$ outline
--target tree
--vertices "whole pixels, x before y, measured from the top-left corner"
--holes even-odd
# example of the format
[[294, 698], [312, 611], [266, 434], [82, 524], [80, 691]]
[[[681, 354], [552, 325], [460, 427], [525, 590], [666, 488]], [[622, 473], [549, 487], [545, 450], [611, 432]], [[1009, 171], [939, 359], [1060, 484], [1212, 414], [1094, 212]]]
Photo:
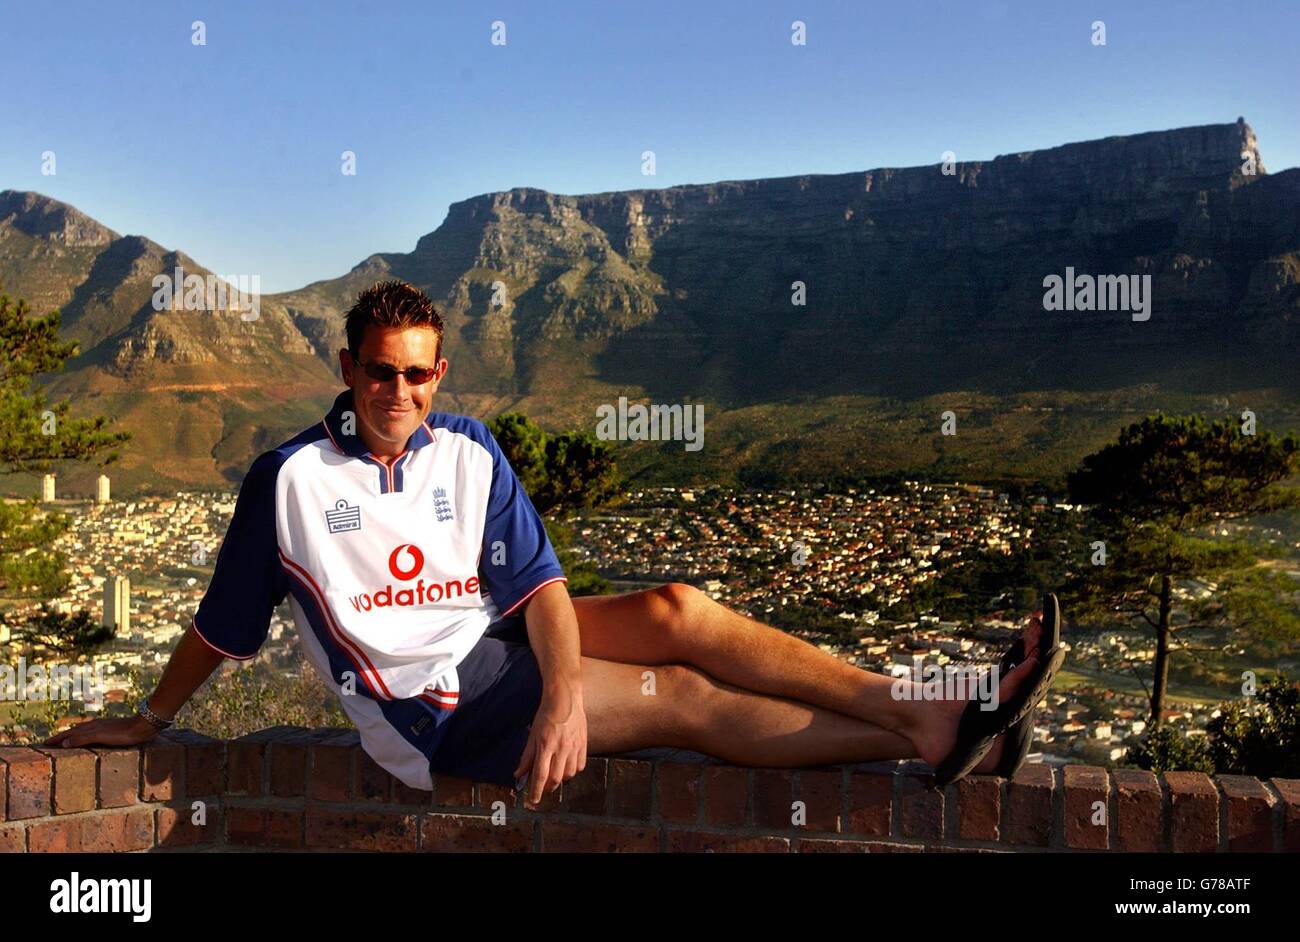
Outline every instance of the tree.
[[1242, 774], [1265, 778], [1300, 778], [1300, 686], [1282, 677], [1276, 677], [1261, 687], [1256, 697], [1221, 704], [1219, 712], [1207, 725], [1211, 751], [1217, 773]]
[[31, 317], [25, 300], [12, 301], [7, 294], [0, 294], [0, 471], [7, 473], [29, 472], [46, 473], [56, 461], [92, 461], [102, 468], [118, 460], [120, 454], [114, 449], [96, 460], [104, 451], [129, 440], [129, 433], [110, 430], [108, 417], [76, 419], [69, 416], [70, 402], [47, 403], [44, 391], [37, 384], [34, 377], [61, 371], [66, 360], [78, 354], [77, 341], [60, 342], [61, 314], [57, 310], [44, 317]]
[[30, 644], [41, 644], [60, 654], [78, 655], [91, 653], [101, 645], [114, 637], [114, 628], [98, 623], [90, 612], [83, 609], [74, 614], [51, 611], [43, 603], [40, 612], [30, 617], [27, 623], [18, 627], [15, 633], [20, 639]]
[[622, 495], [623, 488], [611, 447], [589, 435], [572, 431], [552, 436], [522, 413], [503, 413], [487, 424], [544, 522], [549, 536], [568, 578], [568, 591], [573, 595], [603, 594], [609, 590], [609, 583], [599, 575], [591, 565], [577, 558], [572, 548], [573, 534], [564, 521], [576, 509], [601, 505]]
[[1156, 772], [1179, 771], [1197, 771], [1211, 774], [1215, 773], [1215, 764], [1206, 739], [1189, 737], [1171, 727], [1162, 725], [1151, 728], [1143, 738], [1134, 740], [1127, 755], [1128, 761], [1140, 768]]
[[622, 486], [611, 446], [590, 435], [574, 431], [551, 435], [522, 413], [503, 413], [492, 420], [488, 425], [538, 512], [544, 515], [600, 505], [620, 495]]
[[544, 509], [538, 498], [547, 478], [546, 449], [547, 433], [521, 412], [500, 414], [488, 424], [491, 431], [527, 493], [540, 513], [545, 514], [549, 508]]
[[563, 512], [604, 504], [623, 492], [611, 446], [587, 434], [571, 431], [547, 438], [545, 448], [546, 479], [539, 492], [539, 498], [549, 509]]
[[1232, 421], [1209, 422], [1202, 417], [1154, 415], [1125, 429], [1116, 442], [1091, 455], [1067, 478], [1072, 501], [1088, 506], [1105, 554], [1104, 564], [1081, 567], [1070, 595], [1076, 619], [1101, 616], [1143, 621], [1155, 632], [1156, 643], [1150, 699], [1152, 727], [1159, 725], [1163, 716], [1171, 654], [1197, 650], [1177, 636], [1196, 629], [1229, 629], [1282, 640], [1300, 637], [1300, 621], [1295, 608], [1296, 583], [1281, 573], [1257, 567], [1257, 554], [1244, 541], [1220, 539], [1212, 531], [1214, 524], [1300, 506], [1300, 492], [1283, 484], [1300, 470], [1300, 443], [1294, 435], [1246, 434]]
[[[44, 317], [32, 317], [25, 302], [0, 293], [0, 471], [45, 473], [59, 461], [91, 461], [103, 467], [117, 460], [115, 446], [130, 439], [128, 433], [109, 429], [109, 420], [102, 416], [89, 419], [71, 419], [67, 400], [49, 404], [35, 377], [60, 371], [67, 359], [77, 354], [77, 343], [59, 341], [60, 315], [57, 310]], [[61, 593], [69, 584], [65, 556], [48, 548], [71, 525], [68, 516], [58, 513], [43, 513], [36, 498], [16, 503], [0, 503], [0, 596], [9, 603], [49, 599]], [[87, 611], [71, 615], [50, 611], [43, 606], [41, 611], [15, 627], [17, 638], [44, 643], [60, 651], [85, 652], [112, 636], [98, 629]], [[7, 619], [0, 613], [0, 625]]]
[[1154, 771], [1199, 771], [1207, 773], [1248, 775], [1260, 778], [1294, 778], [1300, 775], [1300, 685], [1278, 676], [1262, 686], [1255, 697], [1222, 703], [1206, 726], [1206, 736], [1190, 737], [1166, 725], [1152, 728], [1146, 736], [1133, 742], [1128, 755], [1128, 760], [1142, 768]]

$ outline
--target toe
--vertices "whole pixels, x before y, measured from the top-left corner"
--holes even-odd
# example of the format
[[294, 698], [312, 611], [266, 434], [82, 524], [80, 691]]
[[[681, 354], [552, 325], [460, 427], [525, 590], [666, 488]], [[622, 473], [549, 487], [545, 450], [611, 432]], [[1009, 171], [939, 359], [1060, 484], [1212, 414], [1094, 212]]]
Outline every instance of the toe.
[[1037, 660], [1036, 654], [1029, 654], [1024, 662], [1017, 665], [1009, 672], [1001, 677], [999, 687], [999, 698], [1005, 699], [1013, 695], [1018, 687], [1033, 670]]
[[1035, 656], [1039, 649], [1043, 631], [1043, 627], [1041, 619], [1041, 613], [1034, 613], [1023, 633], [1023, 640], [1027, 658]]

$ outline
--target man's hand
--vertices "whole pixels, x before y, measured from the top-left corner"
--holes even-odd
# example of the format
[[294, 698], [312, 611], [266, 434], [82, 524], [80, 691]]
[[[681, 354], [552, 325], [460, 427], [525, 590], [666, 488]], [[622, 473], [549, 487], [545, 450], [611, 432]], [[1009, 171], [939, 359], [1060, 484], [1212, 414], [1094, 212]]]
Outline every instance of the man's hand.
[[573, 777], [585, 768], [587, 756], [587, 723], [580, 690], [564, 688], [554, 693], [544, 692], [540, 706], [532, 724], [529, 738], [514, 774], [516, 780], [526, 772], [529, 776], [524, 806], [533, 811], [545, 794], [558, 788], [561, 782]]
[[158, 735], [159, 730], [141, 716], [126, 718], [98, 719], [79, 724], [55, 735], [41, 745], [69, 748], [91, 745], [130, 746], [150, 741]]
[[530, 774], [524, 806], [532, 811], [548, 791], [553, 791], [565, 780], [585, 769], [588, 733], [583, 697], [579, 624], [573, 605], [562, 582], [552, 581], [535, 592], [527, 602], [524, 609], [528, 635], [542, 681], [541, 701], [530, 730], [530, 736], [514, 773], [516, 780], [525, 773]]

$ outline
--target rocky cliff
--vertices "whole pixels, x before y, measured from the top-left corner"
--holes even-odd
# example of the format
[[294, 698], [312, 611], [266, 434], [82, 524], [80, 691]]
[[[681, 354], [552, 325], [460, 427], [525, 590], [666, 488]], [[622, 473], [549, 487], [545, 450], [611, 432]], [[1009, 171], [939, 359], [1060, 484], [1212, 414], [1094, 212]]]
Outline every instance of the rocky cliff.
[[[304, 395], [313, 381], [331, 385], [344, 313], [357, 292], [379, 278], [402, 277], [426, 289], [447, 311], [445, 408], [480, 413], [518, 406], [556, 424], [591, 424], [595, 406], [624, 395], [662, 402], [708, 402], [719, 431], [744, 414], [746, 453], [727, 457], [728, 465], [830, 422], [826, 403], [921, 402], [962, 394], [969, 409], [1012, 411], [1007, 398], [1047, 391], [1108, 398], [1105, 413], [1181, 404], [1174, 399], [1265, 389], [1289, 410], [1296, 400], [1295, 355], [1300, 288], [1300, 169], [1267, 174], [1251, 127], [1238, 122], [1103, 139], [976, 162], [570, 196], [523, 188], [453, 203], [443, 223], [410, 252], [373, 255], [344, 276], [263, 300], [263, 319], [254, 325], [160, 317], [143, 307], [137, 284], [174, 259], [146, 240], [119, 237], [68, 207], [32, 206], [32, 194], [0, 194], [0, 275], [11, 290], [64, 306], [71, 329], [91, 345], [82, 368], [124, 377], [155, 372], [159, 363], [211, 363], [211, 376], [285, 376], [283, 356], [297, 356]], [[1149, 311], [1140, 319], [1130, 310], [1046, 310], [1044, 278], [1069, 272], [1149, 284]], [[59, 265], [79, 273], [58, 290], [45, 273]], [[791, 401], [819, 404], [801, 412], [776, 414]], [[300, 366], [304, 353], [314, 353], [319, 370]], [[800, 282], [807, 303], [791, 303]]]

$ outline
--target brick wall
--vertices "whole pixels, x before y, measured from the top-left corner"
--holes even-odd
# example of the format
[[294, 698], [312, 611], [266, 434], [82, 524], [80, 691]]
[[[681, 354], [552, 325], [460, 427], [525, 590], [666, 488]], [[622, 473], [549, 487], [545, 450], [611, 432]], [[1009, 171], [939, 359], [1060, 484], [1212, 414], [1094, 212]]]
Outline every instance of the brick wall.
[[409, 789], [378, 767], [360, 749], [355, 731], [278, 727], [226, 742], [175, 729], [144, 747], [72, 749], [0, 746], [0, 851], [274, 850], [471, 851], [972, 851], [1300, 851], [1300, 780], [1106, 770], [1085, 766], [1026, 766], [1013, 781], [973, 775], [940, 793], [930, 789], [922, 765], [902, 763], [800, 770], [747, 769], [712, 763], [589, 757], [587, 769], [532, 813], [521, 808], [510, 789], [438, 775], [432, 792]]

